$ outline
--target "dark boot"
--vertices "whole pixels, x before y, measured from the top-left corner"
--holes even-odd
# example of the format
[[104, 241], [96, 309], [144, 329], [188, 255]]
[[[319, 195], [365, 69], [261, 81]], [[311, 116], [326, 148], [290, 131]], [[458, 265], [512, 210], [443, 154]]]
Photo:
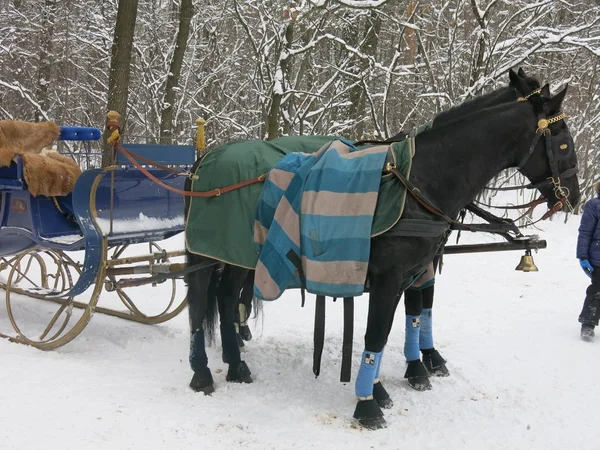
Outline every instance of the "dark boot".
[[251, 373], [247, 365], [243, 360], [238, 363], [234, 364], [230, 364], [226, 377], [226, 381], [230, 382], [243, 383], [252, 383]]
[[429, 390], [432, 388], [431, 384], [429, 380], [429, 374], [426, 368], [423, 363], [419, 360], [412, 361], [408, 361], [407, 369], [404, 378], [407, 378], [409, 385], [418, 391], [422, 391]]
[[438, 351], [433, 348], [431, 349], [421, 350], [423, 357], [423, 363], [427, 370], [431, 375], [436, 376], [444, 377], [449, 376], [449, 372], [445, 364], [446, 360], [442, 357]]
[[584, 341], [589, 342], [593, 341], [594, 337], [595, 337], [594, 326], [592, 325], [583, 324], [581, 328], [581, 339]]
[[204, 369], [195, 371], [192, 379], [189, 385], [194, 391], [198, 392], [202, 392], [206, 395], [209, 395], [213, 393], [215, 389], [211, 372], [209, 368]]

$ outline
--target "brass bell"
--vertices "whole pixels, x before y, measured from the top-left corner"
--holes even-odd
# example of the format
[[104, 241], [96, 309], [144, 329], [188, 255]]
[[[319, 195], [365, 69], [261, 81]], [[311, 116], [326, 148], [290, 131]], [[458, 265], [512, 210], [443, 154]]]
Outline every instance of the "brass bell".
[[533, 257], [529, 248], [522, 257], [520, 261], [515, 270], [526, 272], [534, 272], [538, 271], [538, 269], [534, 262]]

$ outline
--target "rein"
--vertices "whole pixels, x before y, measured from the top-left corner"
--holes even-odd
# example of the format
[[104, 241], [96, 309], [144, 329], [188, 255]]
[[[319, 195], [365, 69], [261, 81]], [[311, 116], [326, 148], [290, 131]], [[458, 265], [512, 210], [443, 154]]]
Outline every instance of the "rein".
[[[528, 225], [532, 225], [540, 221], [545, 220], [560, 210], [566, 205], [573, 210], [568, 200], [568, 190], [561, 185], [560, 176], [567, 177], [576, 173], [577, 169], [572, 168], [560, 173], [552, 151], [550, 125], [566, 118], [566, 113], [561, 113], [545, 119], [539, 111], [539, 104], [532, 102], [539, 118], [535, 137], [527, 154], [516, 168], [521, 169], [533, 153], [539, 139], [544, 136], [546, 143], [546, 152], [553, 175], [542, 182], [506, 188], [484, 188], [490, 190], [505, 191], [523, 188], [538, 188], [546, 183], [550, 183], [558, 200], [541, 218]], [[129, 161], [133, 165], [155, 183], [172, 192], [188, 197], [217, 197], [223, 194], [257, 183], [263, 183], [267, 177], [266, 173], [252, 179], [247, 180], [221, 188], [198, 192], [182, 190], [168, 185], [156, 177], [143, 166], [140, 161], [179, 176], [184, 176], [197, 180], [197, 176], [187, 171], [182, 171], [163, 165], [125, 149], [120, 143], [120, 124], [116, 121], [108, 121], [107, 128], [112, 132], [106, 142], [113, 145], [114, 150], [123, 154]], [[382, 172], [394, 174], [421, 206], [431, 213], [440, 217], [450, 224], [457, 225], [470, 231], [505, 232], [507, 228], [492, 229], [475, 225], [466, 225], [452, 218], [438, 208], [422, 194], [418, 188], [398, 171], [394, 163], [387, 162]], [[536, 207], [546, 199], [542, 196], [537, 199], [522, 205], [498, 207], [477, 202], [482, 205], [499, 209], [512, 209], [529, 208], [517, 220], [521, 219], [530, 213]], [[517, 101], [531, 101], [532, 97], [541, 96], [541, 89], [537, 89], [526, 96], [518, 98]], [[388, 143], [404, 140], [407, 136], [403, 136], [396, 139], [389, 139], [383, 142]], [[381, 143], [383, 141], [361, 141], [360, 143]]]
[[503, 233], [507, 231], [507, 227], [498, 228], [494, 229], [486, 226], [471, 225], [467, 225], [459, 221], [452, 218], [432, 204], [420, 191], [415, 185], [411, 182], [399, 171], [398, 171], [394, 163], [387, 163], [384, 171], [394, 174], [407, 190], [423, 208], [443, 219], [450, 224], [458, 226], [460, 228], [475, 232], [478, 231], [492, 233]]
[[188, 171], [182, 171], [163, 165], [125, 149], [120, 143], [120, 125], [115, 121], [109, 121], [107, 126], [112, 132], [107, 141], [117, 151], [123, 154], [129, 161], [133, 165], [151, 180], [160, 186], [172, 192], [188, 197], [217, 197], [223, 194], [254, 184], [264, 182], [266, 178], [267, 174], [263, 174], [254, 178], [221, 188], [217, 188], [207, 191], [200, 191], [196, 192], [183, 190], [168, 185], [156, 177], [141, 164], [137, 160], [143, 161], [148, 164], [179, 176], [185, 176], [192, 179], [196, 179], [194, 175]]

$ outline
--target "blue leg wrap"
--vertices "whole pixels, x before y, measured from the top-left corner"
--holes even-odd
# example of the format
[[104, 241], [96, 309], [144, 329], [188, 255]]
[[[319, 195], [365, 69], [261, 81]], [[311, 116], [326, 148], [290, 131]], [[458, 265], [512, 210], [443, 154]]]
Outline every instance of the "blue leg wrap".
[[405, 342], [404, 351], [406, 360], [411, 361], [420, 360], [419, 338], [420, 324], [420, 315], [406, 315], [405, 336]]
[[421, 350], [425, 350], [434, 348], [433, 336], [432, 329], [432, 308], [424, 308], [422, 312], [420, 323], [420, 330], [419, 345]]
[[193, 331], [191, 335], [190, 346], [189, 361], [191, 369], [195, 372], [200, 371], [207, 368], [208, 363], [208, 359], [205, 350], [205, 342], [204, 333], [202, 329]]
[[368, 397], [373, 395], [373, 382], [375, 378], [375, 374], [379, 365], [381, 360], [382, 352], [377, 353], [373, 352], [364, 351], [361, 359], [361, 363], [355, 385], [355, 392], [357, 397]]

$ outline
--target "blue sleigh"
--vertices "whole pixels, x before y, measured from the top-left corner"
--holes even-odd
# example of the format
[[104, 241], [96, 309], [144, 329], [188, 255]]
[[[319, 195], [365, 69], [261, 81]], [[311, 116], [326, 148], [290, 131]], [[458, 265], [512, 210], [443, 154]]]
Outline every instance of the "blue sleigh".
[[[156, 243], [184, 231], [184, 197], [156, 183], [136, 167], [122, 153], [116, 152], [111, 167], [85, 170], [77, 180], [72, 193], [58, 197], [32, 196], [25, 180], [23, 158], [16, 156], [10, 166], [0, 168], [0, 287], [5, 289], [8, 317], [16, 334], [0, 336], [47, 350], [64, 345], [81, 333], [95, 311], [144, 323], [160, 323], [177, 315], [186, 305], [185, 299], [175, 302], [175, 277], [165, 281], [159, 274], [171, 274], [183, 266], [169, 260], [184, 255], [183, 250], [168, 252]], [[183, 190], [186, 177], [181, 175], [196, 161], [197, 151], [194, 145], [121, 144], [139, 160], [153, 160], [159, 167], [144, 167], [145, 171], [167, 186]], [[49, 305], [49, 323], [34, 327], [35, 331], [25, 330], [18, 312], [23, 306], [23, 296], [47, 300]], [[130, 292], [143, 284], [163, 285], [162, 293], [168, 302], [167, 307], [151, 314], [146, 313], [131, 299]], [[102, 132], [97, 128], [61, 127], [60, 141], [99, 141]], [[115, 293], [128, 309], [124, 311], [96, 306], [103, 290]], [[149, 252], [143, 255], [128, 256], [128, 246], [138, 243], [149, 243]], [[87, 302], [73, 300], [92, 287], [93, 291]], [[83, 259], [78, 263], [72, 253]], [[136, 278], [122, 278], [131, 275]]]

